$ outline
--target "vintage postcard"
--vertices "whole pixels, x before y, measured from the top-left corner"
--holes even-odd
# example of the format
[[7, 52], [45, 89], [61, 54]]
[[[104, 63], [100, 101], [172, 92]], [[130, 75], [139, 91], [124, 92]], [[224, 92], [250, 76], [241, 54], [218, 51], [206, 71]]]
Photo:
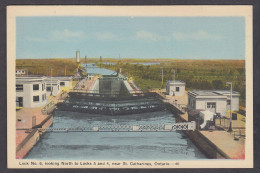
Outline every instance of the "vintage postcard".
[[253, 59], [252, 6], [204, 6], [7, 6], [7, 74], [8, 84], [7, 88], [8, 102], [8, 168], [253, 168]]

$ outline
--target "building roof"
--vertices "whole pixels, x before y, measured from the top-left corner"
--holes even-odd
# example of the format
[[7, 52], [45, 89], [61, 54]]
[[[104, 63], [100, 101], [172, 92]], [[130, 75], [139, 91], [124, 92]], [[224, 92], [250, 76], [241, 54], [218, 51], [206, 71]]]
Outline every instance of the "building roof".
[[215, 96], [222, 95], [211, 90], [192, 90], [188, 92], [190, 93], [197, 96]]
[[[189, 93], [187, 94], [195, 96], [198, 97], [196, 96], [200, 96], [207, 97], [205, 96], [216, 97], [225, 97], [230, 95], [230, 90], [192, 90], [187, 92]], [[239, 96], [239, 93], [235, 91], [232, 91], [232, 95], [237, 96]]]
[[48, 85], [55, 84], [59, 84], [60, 82], [61, 81], [57, 79], [53, 79], [47, 78], [46, 83]]
[[[60, 80], [61, 81], [65, 81], [63, 80], [67, 81], [65, 80], [70, 80], [73, 78], [70, 76], [53, 76], [52, 79]], [[47, 77], [50, 78], [52, 77]]]
[[46, 77], [41, 75], [28, 75], [24, 76], [16, 76], [16, 82], [21, 83], [30, 82], [34, 82], [39, 81], [46, 80]]
[[[230, 93], [230, 90], [215, 90], [214, 92], [218, 93], [222, 95], [228, 95], [229, 97]], [[235, 91], [232, 91], [232, 95], [239, 95], [239, 92]]]
[[185, 82], [178, 80], [174, 80], [176, 81], [166, 81], [167, 84], [185, 84]]

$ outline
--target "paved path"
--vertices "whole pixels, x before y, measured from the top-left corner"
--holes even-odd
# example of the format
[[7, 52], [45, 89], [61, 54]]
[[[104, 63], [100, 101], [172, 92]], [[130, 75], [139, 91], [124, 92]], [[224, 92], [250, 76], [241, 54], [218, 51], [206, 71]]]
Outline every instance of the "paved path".
[[233, 134], [225, 131], [212, 131], [214, 132], [206, 131], [199, 131], [207, 138], [231, 158], [234, 159], [244, 159], [245, 157], [245, 139], [244, 137], [240, 138], [237, 139], [239, 140], [234, 140], [234, 138]]

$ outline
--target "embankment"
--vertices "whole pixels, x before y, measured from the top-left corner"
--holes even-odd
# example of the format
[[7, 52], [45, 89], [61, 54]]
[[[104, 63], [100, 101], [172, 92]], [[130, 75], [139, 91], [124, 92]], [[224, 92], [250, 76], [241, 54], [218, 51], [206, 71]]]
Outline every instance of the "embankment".
[[[207, 157], [211, 159], [230, 159], [230, 157], [219, 148], [211, 141], [200, 132], [201, 131], [196, 130], [194, 131], [183, 131], [191, 140]], [[181, 115], [180, 111], [173, 105], [169, 103], [168, 107], [171, 112], [175, 115], [176, 121], [177, 122], [187, 122]]]
[[[16, 157], [17, 159], [21, 159], [25, 157], [27, 154], [34, 146], [40, 138], [40, 137], [42, 134], [41, 132], [40, 134], [37, 128], [33, 128], [29, 130], [24, 133], [28, 133], [28, 134], [25, 138], [16, 148]], [[38, 125], [36, 126], [42, 126], [40, 127], [45, 128], [47, 129], [53, 122], [53, 116], [50, 115], [45, 119]]]

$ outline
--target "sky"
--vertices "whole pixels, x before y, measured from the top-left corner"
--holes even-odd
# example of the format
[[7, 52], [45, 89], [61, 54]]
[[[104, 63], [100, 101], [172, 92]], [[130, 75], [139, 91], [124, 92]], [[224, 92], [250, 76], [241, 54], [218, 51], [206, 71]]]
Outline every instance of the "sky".
[[101, 56], [104, 58], [120, 58], [141, 58], [145, 59], [160, 58], [191, 59], [245, 59], [245, 21], [244, 17], [84, 17], [72, 17], [16, 17], [16, 59], [23, 59], [65, 58], [74, 58], [76, 55], [76, 50], [79, 50], [81, 58], [86, 57], [96, 58]]

